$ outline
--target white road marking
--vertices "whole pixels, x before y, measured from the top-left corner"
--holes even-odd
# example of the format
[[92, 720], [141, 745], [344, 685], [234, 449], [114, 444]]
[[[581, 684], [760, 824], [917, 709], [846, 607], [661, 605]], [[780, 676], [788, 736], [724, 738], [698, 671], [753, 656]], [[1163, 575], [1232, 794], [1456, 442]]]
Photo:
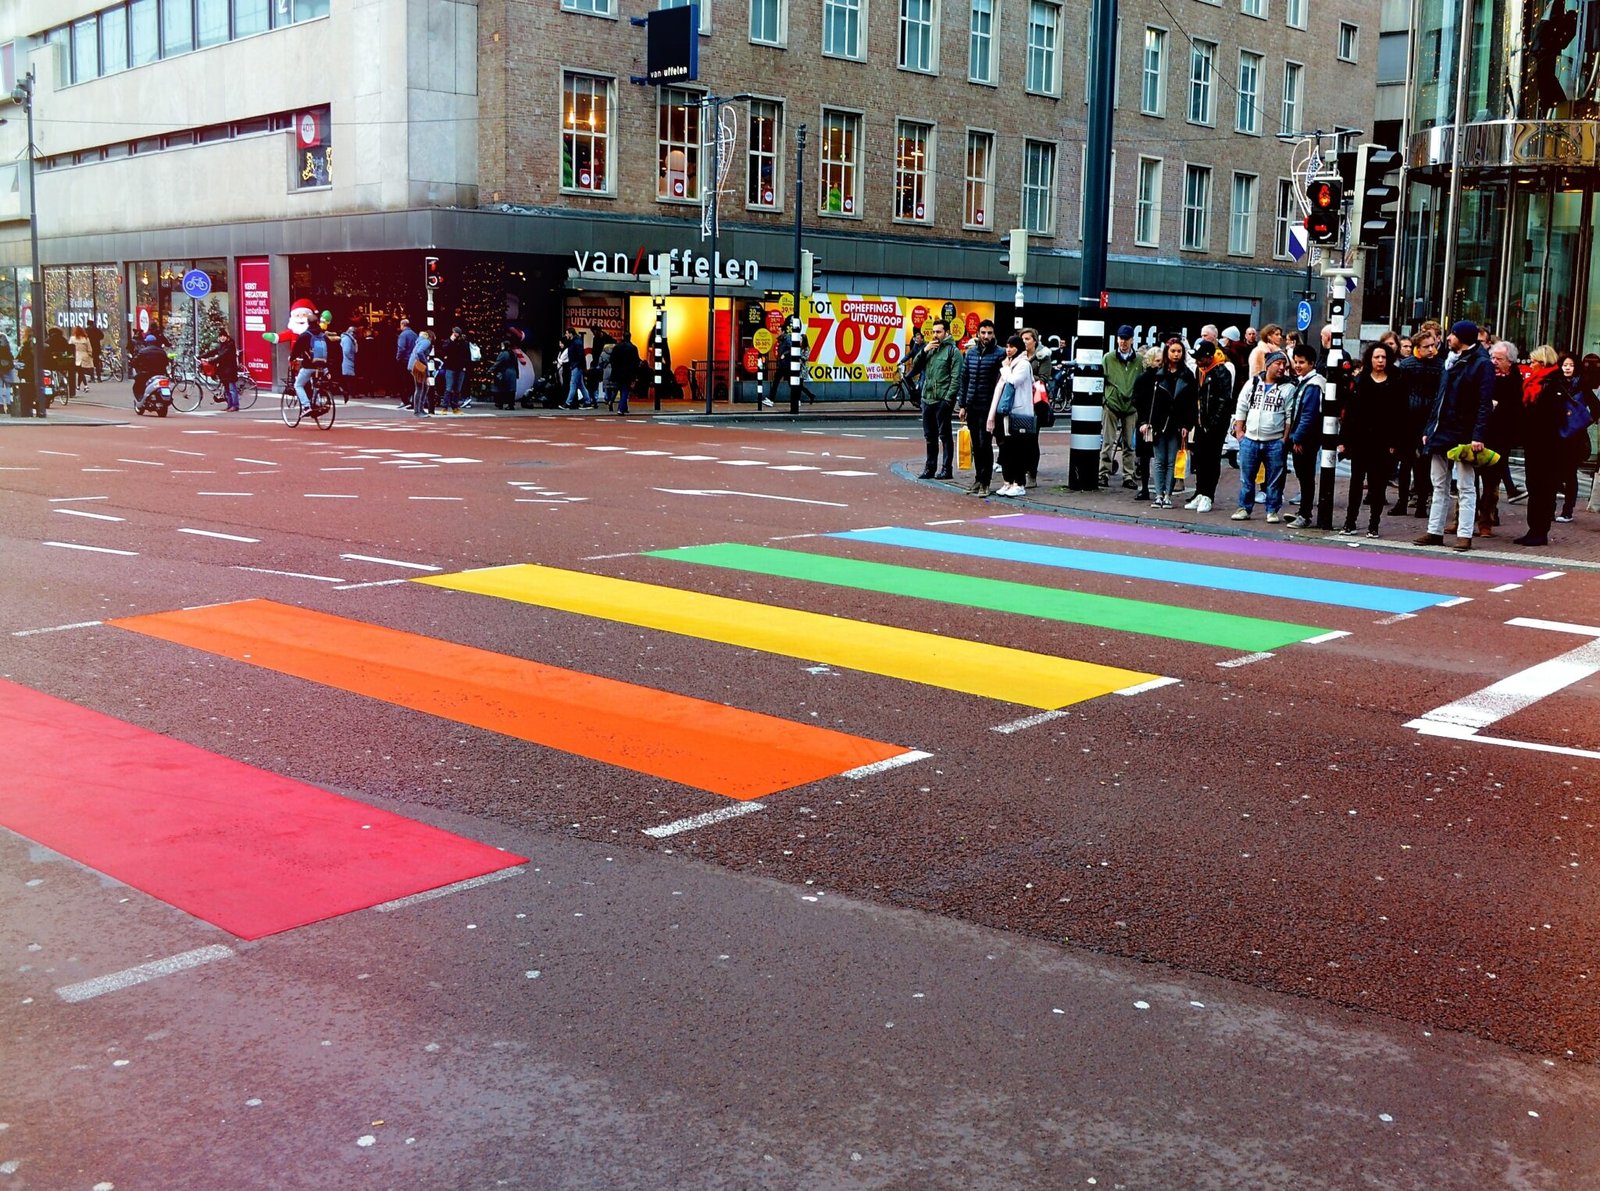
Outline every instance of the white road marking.
[[86, 467], [79, 469], [85, 474], [96, 473], [121, 474], [124, 469], [116, 468], [92, 467]]
[[1352, 635], [1349, 631], [1331, 631], [1320, 635], [1305, 639], [1300, 643], [1305, 644], [1314, 644], [1323, 643]]
[[418, 501], [433, 501], [456, 502], [463, 501], [465, 498], [458, 496], [437, 496], [413, 495], [408, 497], [409, 500]]
[[1572, 633], [1582, 635], [1600, 637], [1600, 626], [1593, 626], [1546, 620], [1518, 617], [1506, 622], [1508, 626], [1537, 628], [1552, 631]]
[[1170, 685], [1178, 684], [1180, 680], [1174, 677], [1158, 677], [1147, 681], [1117, 690], [1115, 694], [1126, 696], [1132, 696]]
[[1540, 581], [1551, 580], [1562, 576], [1566, 573], [1562, 571], [1550, 571], [1532, 577], [1533, 580]]
[[210, 497], [253, 497], [254, 493], [246, 492], [204, 491], [196, 493], [197, 496]]
[[609, 452], [626, 451], [627, 448], [617, 445], [601, 445], [597, 446], [589, 446], [584, 449], [596, 452]]
[[719, 465], [739, 467], [752, 467], [756, 466], [765, 467], [769, 466], [766, 461], [751, 459], [734, 459], [730, 460], [719, 460]]
[[716, 457], [705, 455], [672, 455], [670, 459], [681, 461], [715, 461]]
[[629, 450], [627, 453], [634, 456], [646, 457], [655, 456], [668, 456], [670, 452], [659, 450]]
[[1587, 750], [1566, 746], [1562, 746], [1481, 735], [1474, 729], [1465, 726], [1428, 722], [1419, 720], [1405, 726], [1415, 726], [1418, 734], [1462, 740], [1485, 744], [1591, 759], [1600, 759], [1600, 751]]
[[1556, 657], [1513, 674], [1480, 690], [1429, 711], [1403, 725], [1420, 731], [1429, 726], [1446, 725], [1476, 732], [1529, 707], [1539, 701], [1600, 671], [1600, 637]]
[[85, 501], [98, 501], [109, 500], [108, 496], [100, 495], [98, 496], [68, 497], [49, 498], [50, 503], [55, 503]]
[[362, 582], [362, 583], [343, 584], [334, 588], [333, 590], [342, 591], [381, 586], [408, 584], [411, 580], [403, 578], [396, 578], [387, 580]]
[[366, 469], [361, 467], [349, 466], [326, 466], [319, 468], [319, 472], [346, 472], [361, 471]]
[[820, 471], [821, 469], [815, 465], [799, 464], [786, 464], [782, 465], [772, 465], [771, 470], [783, 472]]
[[527, 870], [519, 865], [386, 902], [371, 908], [377, 912], [388, 912], [482, 886], [497, 881], [521, 875]]
[[1006, 723], [992, 726], [990, 730], [1000, 734], [1012, 734], [1036, 726], [1040, 724], [1067, 717], [1068, 712], [1058, 709], [1043, 712]]
[[1377, 625], [1385, 625], [1397, 623], [1405, 620], [1417, 618], [1417, 614], [1401, 612], [1372, 622]]
[[858, 780], [911, 763], [930, 758], [933, 754], [919, 750], [911, 750], [899, 755], [842, 772], [840, 776], [854, 780]]
[[643, 829], [643, 833], [653, 838], [660, 839], [685, 831], [692, 830], [765, 809], [764, 805], [756, 800], [736, 803], [721, 809], [689, 817], [656, 827]]
[[124, 556], [137, 556], [137, 552], [124, 550], [53, 541], [44, 541], [42, 545]]
[[192, 457], [201, 458], [205, 457], [206, 452], [189, 451], [176, 448], [165, 448], [171, 453]]
[[1522, 585], [1518, 583], [1506, 583], [1488, 590], [1492, 593], [1500, 593], [1520, 589]]
[[833, 471], [824, 471], [820, 474], [831, 476], [842, 477], [865, 477], [875, 475], [876, 473], [867, 471], [847, 470], [837, 470]]
[[402, 561], [373, 556], [368, 556], [356, 554], [343, 554], [339, 557], [344, 560], [368, 562], [430, 572], [437, 572], [443, 569], [438, 566]]
[[724, 490], [681, 490], [666, 488], [655, 488], [656, 491], [671, 494], [697, 496], [728, 496], [770, 500], [838, 508], [849, 508], [848, 504], [842, 503], [783, 496], [771, 494]]
[[1457, 597], [1442, 601], [1434, 606], [1443, 608], [1459, 606], [1466, 603], [1471, 602], [1471, 597]]
[[309, 499], [359, 499], [358, 494], [339, 494], [317, 493], [307, 493], [303, 495]]
[[159, 467], [166, 467], [165, 463], [154, 461], [150, 461], [135, 459], [129, 459], [119, 458], [115, 461], [123, 463]]
[[267, 574], [333, 583], [342, 583], [346, 581], [339, 577], [332, 577], [262, 568], [236, 565], [231, 569], [238, 569], [246, 572]]
[[107, 514], [102, 514], [89, 511], [66, 508], [58, 508], [51, 511], [62, 514], [114, 522], [123, 522], [126, 518]]
[[281, 466], [275, 461], [271, 461], [240, 457], [235, 457], [234, 462], [274, 467]]
[[964, 523], [964, 519], [946, 519], [926, 522], [925, 525], [930, 526], [940, 526]]
[[1271, 652], [1258, 652], [1227, 660], [1216, 662], [1217, 666], [1223, 668], [1233, 668], [1248, 665], [1259, 661], [1269, 659], [1275, 655]]
[[79, 457], [78, 453], [53, 450], [40, 448], [37, 453], [63, 457]]
[[235, 542], [254, 544], [260, 543], [260, 539], [255, 538], [199, 529], [181, 527], [176, 530], [181, 533]]
[[27, 636], [90, 627], [100, 626], [103, 622], [99, 621], [90, 621], [33, 629], [12, 631], [12, 636]]
[[235, 952], [225, 945], [215, 944], [122, 970], [111, 974], [60, 987], [56, 991], [58, 998], [68, 1003], [77, 1003], [207, 963], [234, 956]]

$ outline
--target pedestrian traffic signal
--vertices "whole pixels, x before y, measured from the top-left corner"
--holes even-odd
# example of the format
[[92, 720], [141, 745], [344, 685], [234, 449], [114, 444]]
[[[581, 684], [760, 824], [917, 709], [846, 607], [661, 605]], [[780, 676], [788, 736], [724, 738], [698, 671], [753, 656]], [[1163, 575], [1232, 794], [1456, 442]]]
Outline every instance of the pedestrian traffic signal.
[[441, 283], [440, 260], [435, 256], [426, 256], [425, 261], [425, 283], [428, 289], [438, 289]]
[[1376, 247], [1383, 238], [1394, 230], [1400, 193], [1397, 179], [1393, 177], [1401, 165], [1400, 153], [1377, 144], [1366, 143], [1358, 146], [1356, 151], [1355, 182], [1351, 220], [1352, 240], [1359, 247]]
[[822, 284], [822, 259], [809, 250], [802, 250], [800, 264], [799, 292], [804, 293], [818, 293]]
[[1309, 239], [1314, 244], [1332, 244], [1338, 241], [1343, 194], [1341, 180], [1336, 177], [1323, 176], [1312, 179], [1307, 185], [1307, 196], [1310, 209], [1306, 221]]
[[1011, 229], [1000, 238], [1001, 251], [1000, 260], [1007, 273], [1016, 278], [1022, 278], [1027, 273], [1027, 262], [1029, 234], [1027, 229]]

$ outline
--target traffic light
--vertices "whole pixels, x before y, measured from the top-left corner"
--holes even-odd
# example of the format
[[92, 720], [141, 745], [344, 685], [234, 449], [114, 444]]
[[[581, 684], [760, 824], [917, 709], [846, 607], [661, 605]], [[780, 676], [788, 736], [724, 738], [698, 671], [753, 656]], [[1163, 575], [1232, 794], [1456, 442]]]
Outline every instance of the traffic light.
[[1026, 229], [1011, 229], [1000, 238], [1001, 253], [1000, 260], [1007, 273], [1014, 277], [1023, 277], [1027, 271], [1027, 264], [1029, 233]]
[[822, 260], [809, 250], [801, 250], [799, 293], [815, 293], [820, 290], [822, 283]]
[[1396, 151], [1377, 144], [1366, 143], [1358, 146], [1356, 152], [1354, 196], [1351, 217], [1352, 241], [1359, 247], [1376, 247], [1382, 238], [1392, 232], [1395, 226], [1400, 192], [1397, 179], [1391, 178], [1401, 166], [1400, 154]]
[[425, 261], [425, 282], [428, 289], [437, 289], [441, 284], [442, 278], [440, 270], [440, 259], [435, 256], [426, 256]]
[[1338, 177], [1321, 176], [1311, 180], [1306, 187], [1310, 210], [1306, 220], [1309, 239], [1313, 244], [1330, 244], [1338, 242], [1343, 193], [1342, 183]]

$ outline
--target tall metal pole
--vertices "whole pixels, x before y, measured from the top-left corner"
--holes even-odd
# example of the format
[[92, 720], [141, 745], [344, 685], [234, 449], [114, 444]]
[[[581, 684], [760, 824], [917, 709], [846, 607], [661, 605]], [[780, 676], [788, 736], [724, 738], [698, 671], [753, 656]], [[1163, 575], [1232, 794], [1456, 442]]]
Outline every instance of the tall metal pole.
[[[19, 82], [12, 92], [13, 100], [22, 104], [26, 115], [28, 196], [31, 261], [30, 304], [33, 346], [27, 380], [32, 404], [37, 417], [46, 417], [42, 382], [44, 343], [41, 333], [44, 316], [42, 298], [42, 277], [38, 239], [38, 215], [35, 184], [35, 158], [33, 104], [36, 74], [31, 69], [25, 78]], [[20, 396], [12, 402], [13, 417], [25, 416]]]
[[1071, 428], [1068, 480], [1069, 489], [1094, 491], [1098, 489], [1099, 458], [1102, 444], [1103, 362], [1106, 340], [1101, 298], [1106, 286], [1106, 262], [1109, 215], [1110, 174], [1118, 0], [1093, 0], [1090, 33], [1090, 98], [1084, 186], [1084, 226], [1070, 424]]
[[778, 363], [789, 368], [790, 413], [795, 415], [799, 414], [799, 385], [803, 360], [796, 368], [795, 361], [802, 335], [801, 302], [801, 286], [804, 154], [808, 126], [801, 122], [796, 131], [795, 186], [794, 193], [795, 211], [793, 291], [794, 299], [790, 325], [790, 360]]
[[720, 97], [710, 96], [710, 126], [708, 130], [712, 144], [711, 190], [709, 199], [711, 259], [709, 273], [705, 413], [709, 416], [713, 411], [713, 398], [715, 375], [716, 315], [716, 284], [718, 241], [718, 210], [720, 163], [720, 114], [722, 102]]
[[1458, 42], [1456, 69], [1456, 97], [1453, 126], [1446, 225], [1445, 256], [1438, 314], [1442, 323], [1447, 325], [1461, 313], [1453, 309], [1454, 303], [1456, 256], [1460, 211], [1462, 152], [1462, 131], [1464, 126], [1467, 82], [1467, 56], [1470, 50], [1470, 33], [1474, 7], [1473, 0], [1462, 0], [1460, 7], [1461, 30]]

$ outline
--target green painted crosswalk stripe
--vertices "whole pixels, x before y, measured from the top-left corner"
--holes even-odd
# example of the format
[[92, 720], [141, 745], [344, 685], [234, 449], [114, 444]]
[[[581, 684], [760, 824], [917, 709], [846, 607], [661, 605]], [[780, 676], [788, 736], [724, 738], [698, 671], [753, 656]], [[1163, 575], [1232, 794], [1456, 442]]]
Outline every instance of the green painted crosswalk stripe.
[[652, 551], [647, 556], [976, 608], [981, 608], [1247, 652], [1263, 652], [1326, 634], [1328, 630], [1312, 626], [976, 576], [758, 546], [727, 543]]

